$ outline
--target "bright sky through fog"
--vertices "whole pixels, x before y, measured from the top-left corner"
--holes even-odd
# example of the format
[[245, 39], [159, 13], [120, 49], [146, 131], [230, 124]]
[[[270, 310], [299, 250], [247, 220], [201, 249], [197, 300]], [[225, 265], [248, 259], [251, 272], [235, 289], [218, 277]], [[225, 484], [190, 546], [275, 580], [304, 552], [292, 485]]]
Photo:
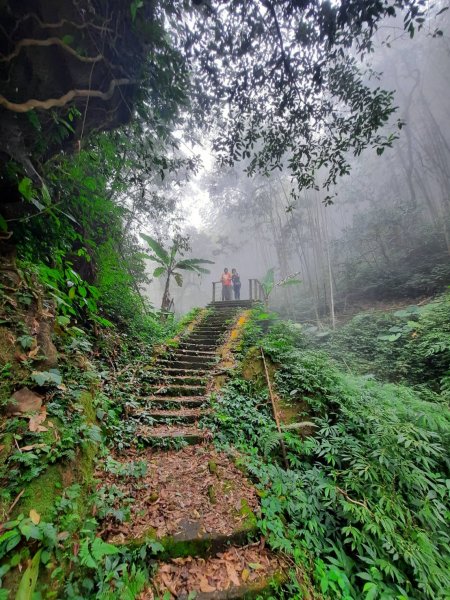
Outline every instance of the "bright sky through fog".
[[192, 149], [194, 153], [200, 155], [202, 164], [197, 174], [185, 187], [183, 191], [183, 196], [181, 202], [181, 209], [185, 217], [185, 225], [195, 227], [199, 229], [203, 228], [204, 220], [202, 214], [209, 203], [209, 193], [201, 184], [202, 179], [212, 168], [215, 161], [210, 149], [205, 146], [196, 146]]

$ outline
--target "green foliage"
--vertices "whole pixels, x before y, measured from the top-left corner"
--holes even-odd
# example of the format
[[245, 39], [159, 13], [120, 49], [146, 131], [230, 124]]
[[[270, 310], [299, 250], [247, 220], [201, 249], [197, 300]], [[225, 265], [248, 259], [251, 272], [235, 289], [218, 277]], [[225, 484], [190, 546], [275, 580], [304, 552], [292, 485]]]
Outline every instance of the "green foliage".
[[413, 385], [425, 385], [436, 391], [440, 390], [441, 383], [448, 372], [450, 361], [450, 328], [448, 316], [450, 312], [450, 294], [446, 293], [429, 304], [420, 307], [412, 306], [405, 309], [387, 313], [377, 312], [360, 314], [325, 338], [315, 339], [317, 343], [328, 350], [335, 358], [354, 370], [372, 374], [393, 381], [401, 381]]
[[213, 261], [195, 258], [185, 259], [180, 259], [177, 255], [183, 255], [189, 248], [188, 239], [179, 235], [175, 236], [172, 242], [172, 246], [166, 251], [160, 243], [155, 239], [145, 234], [140, 235], [147, 243], [153, 254], [145, 257], [160, 264], [153, 272], [153, 276], [158, 278], [164, 275], [166, 279], [165, 288], [162, 300], [161, 307], [161, 312], [167, 312], [170, 307], [169, 287], [172, 276], [179, 287], [183, 286], [183, 278], [180, 272], [185, 270], [193, 272], [199, 275], [203, 273], [209, 273], [209, 271], [201, 266], [204, 264], [214, 264]]
[[276, 269], [272, 268], [266, 272], [261, 282], [265, 298], [265, 302], [268, 303], [270, 295], [275, 288], [280, 287], [284, 287], [292, 285], [297, 285], [301, 283], [301, 280], [297, 279], [296, 276], [298, 274], [289, 275], [281, 280], [276, 282], [274, 274]]
[[[305, 437], [288, 427], [283, 433], [290, 469], [280, 467], [279, 437], [270, 414], [266, 391], [258, 391], [252, 384], [234, 379], [215, 400], [216, 413], [211, 420], [221, 445], [235, 444], [242, 454], [242, 462], [257, 480], [261, 498], [260, 530], [273, 548], [285, 551], [304, 564], [312, 558], [315, 566], [313, 576], [326, 598], [443, 598], [450, 584], [448, 568], [450, 534], [445, 517], [448, 492], [449, 465], [446, 450], [450, 441], [450, 414], [445, 403], [434, 394], [431, 402], [424, 400], [413, 389], [395, 384], [382, 384], [370, 378], [346, 374], [333, 364], [324, 352], [294, 346], [288, 334], [282, 340], [276, 326], [266, 335], [259, 333], [258, 342], [278, 368], [275, 377], [276, 392], [297, 405], [315, 434]], [[394, 318], [412, 318], [409, 312]], [[254, 342], [256, 331], [249, 329]]]

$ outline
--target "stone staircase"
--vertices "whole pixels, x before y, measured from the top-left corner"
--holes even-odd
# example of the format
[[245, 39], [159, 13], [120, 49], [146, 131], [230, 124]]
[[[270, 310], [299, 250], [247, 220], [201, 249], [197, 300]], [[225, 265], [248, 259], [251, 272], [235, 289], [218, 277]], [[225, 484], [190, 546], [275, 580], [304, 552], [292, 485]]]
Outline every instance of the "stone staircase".
[[250, 301], [213, 302], [208, 306], [209, 312], [189, 335], [182, 338], [178, 346], [170, 349], [158, 358], [148, 376], [149, 380], [146, 390], [148, 394], [145, 406], [134, 414], [138, 417], [145, 415], [145, 420], [155, 422], [150, 425], [143, 424], [138, 430], [139, 437], [144, 441], [151, 444], [157, 440], [178, 439], [193, 443], [199, 443], [207, 434], [198, 427], [198, 420], [207, 413], [207, 409], [203, 408], [206, 398], [207, 387], [217, 361], [216, 349], [221, 346], [228, 330], [239, 312], [252, 306]]
[[[284, 568], [281, 558], [266, 549], [257, 535], [256, 516], [259, 509], [259, 498], [252, 484], [231, 457], [216, 451], [211, 443], [211, 435], [199, 426], [199, 420], [208, 413], [207, 392], [217, 361], [216, 352], [240, 313], [251, 305], [249, 301], [213, 303], [208, 313], [178, 345], [159, 356], [145, 376], [148, 395], [130, 417], [139, 421], [138, 436], [147, 446], [142, 450], [134, 450], [119, 458], [122, 463], [145, 460], [148, 467], [146, 476], [137, 480], [124, 480], [109, 474], [103, 483], [133, 497], [130, 522], [119, 524], [112, 519], [105, 521], [104, 538], [113, 543], [135, 546], [157, 542], [164, 548], [156, 565], [153, 582], [140, 597], [141, 600], [171, 599], [194, 600], [218, 600], [261, 597], [268, 593], [271, 581], [284, 578]], [[174, 440], [188, 442], [178, 449], [172, 448]], [[162, 445], [170, 447], [165, 450], [154, 446]]]

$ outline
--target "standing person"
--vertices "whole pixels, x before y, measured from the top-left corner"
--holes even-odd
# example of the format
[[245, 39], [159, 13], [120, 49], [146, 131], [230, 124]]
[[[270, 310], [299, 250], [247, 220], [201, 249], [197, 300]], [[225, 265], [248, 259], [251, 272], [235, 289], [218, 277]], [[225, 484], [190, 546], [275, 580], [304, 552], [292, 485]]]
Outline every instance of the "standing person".
[[231, 300], [232, 278], [231, 274], [229, 272], [228, 268], [224, 268], [224, 271], [221, 276], [220, 280], [222, 284], [222, 301]]
[[235, 268], [233, 268], [232, 271], [232, 281], [234, 293], [234, 299], [236, 300], [240, 300], [240, 294], [241, 284], [240, 277]]

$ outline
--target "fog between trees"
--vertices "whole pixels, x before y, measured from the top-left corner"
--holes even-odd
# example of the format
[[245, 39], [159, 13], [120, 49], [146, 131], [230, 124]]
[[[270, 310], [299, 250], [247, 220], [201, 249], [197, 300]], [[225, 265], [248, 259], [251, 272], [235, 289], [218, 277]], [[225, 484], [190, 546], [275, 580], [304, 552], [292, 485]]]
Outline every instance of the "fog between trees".
[[[448, 99], [450, 91], [450, 46], [447, 32], [448, 12], [437, 18], [445, 36], [432, 38], [429, 28], [418, 33], [413, 41], [398, 27], [389, 23], [379, 29], [376, 51], [364, 62], [382, 75], [371, 79], [371, 85], [395, 91], [396, 118], [400, 117], [405, 123], [396, 141], [379, 156], [372, 148], [351, 159], [352, 169], [330, 192], [310, 190], [303, 191], [299, 200], [293, 203], [290, 197], [291, 183], [285, 171], [274, 171], [271, 177], [255, 176], [247, 178], [244, 161], [231, 168], [214, 165], [207, 171], [202, 170], [196, 180], [196, 188], [184, 188], [184, 204], [197, 208], [201, 202], [202, 224], [181, 226], [182, 231], [190, 236], [194, 256], [208, 257], [216, 261], [209, 276], [188, 276], [184, 288], [172, 289], [177, 312], [183, 312], [196, 305], [203, 305], [211, 299], [211, 282], [218, 280], [224, 267], [236, 267], [240, 273], [244, 298], [248, 293], [248, 278], [261, 278], [269, 268], [275, 267], [278, 279], [299, 271], [303, 285], [278, 290], [273, 297], [273, 305], [291, 318], [331, 322], [331, 295], [336, 313], [362, 308], [383, 299], [399, 300], [426, 296], [442, 289], [450, 280], [449, 254], [450, 250], [450, 127]], [[333, 205], [325, 206], [325, 196], [332, 196]], [[195, 190], [198, 186], [203, 191], [196, 201]]]

